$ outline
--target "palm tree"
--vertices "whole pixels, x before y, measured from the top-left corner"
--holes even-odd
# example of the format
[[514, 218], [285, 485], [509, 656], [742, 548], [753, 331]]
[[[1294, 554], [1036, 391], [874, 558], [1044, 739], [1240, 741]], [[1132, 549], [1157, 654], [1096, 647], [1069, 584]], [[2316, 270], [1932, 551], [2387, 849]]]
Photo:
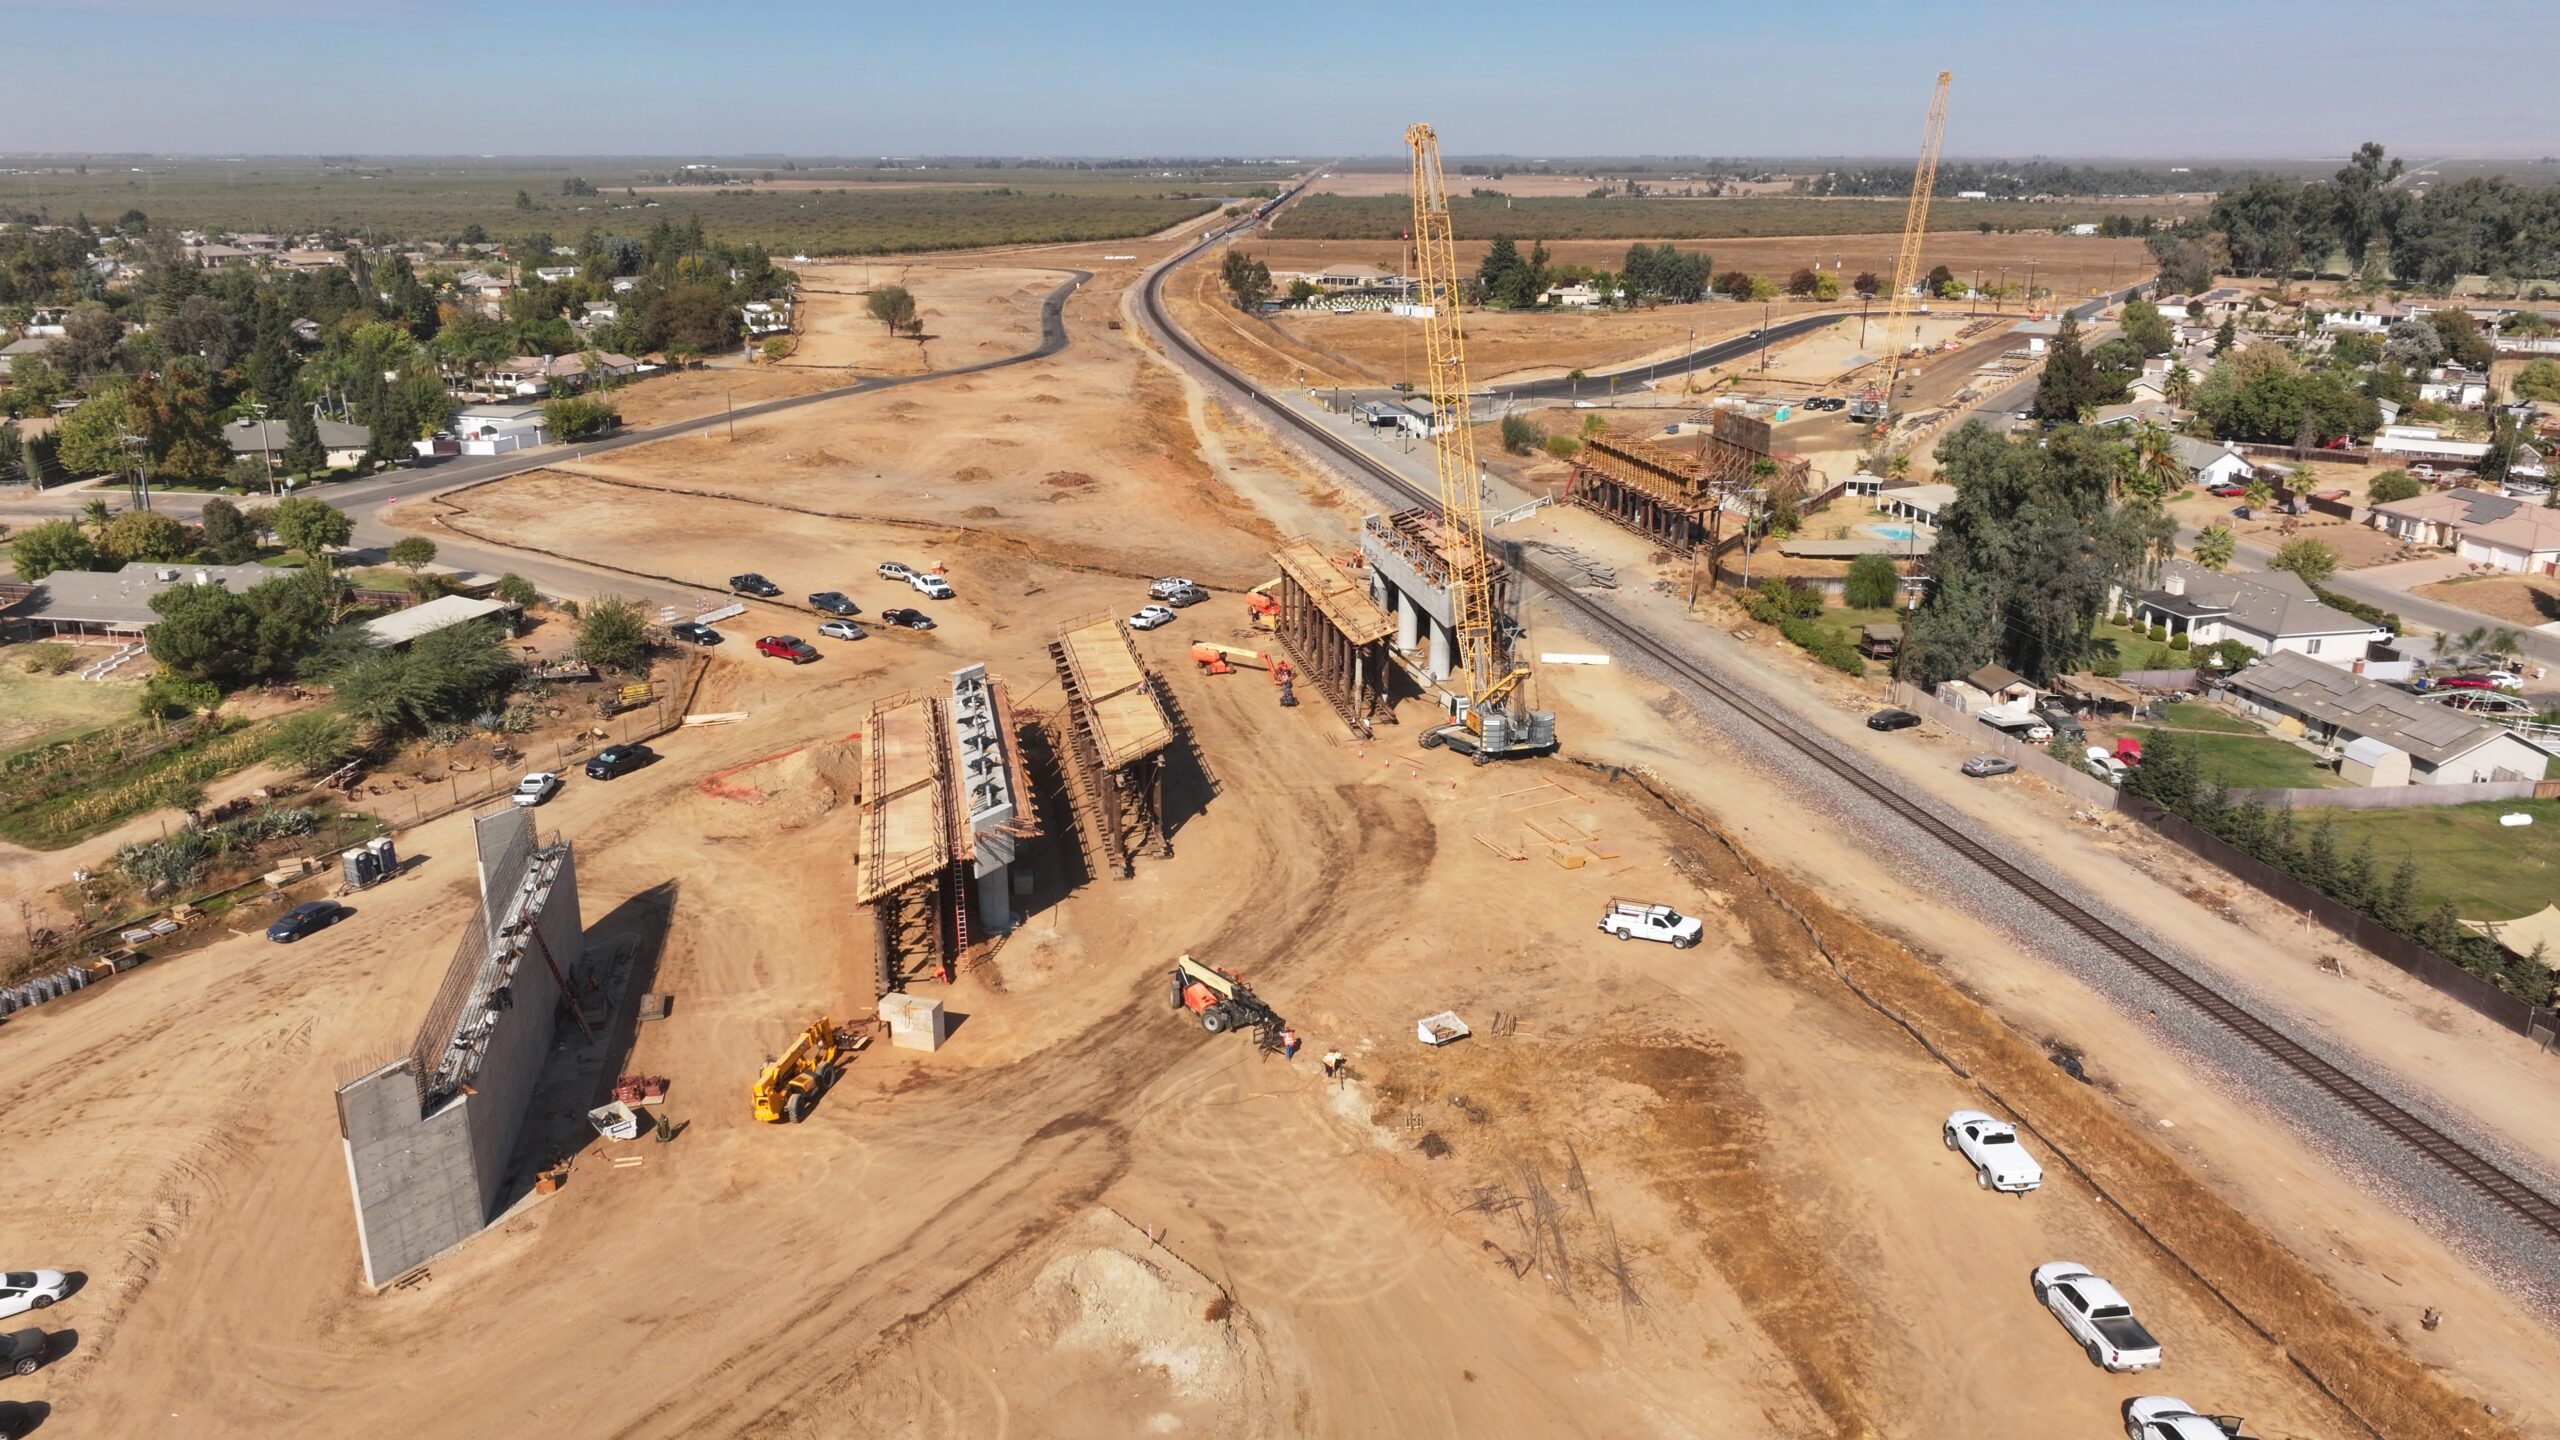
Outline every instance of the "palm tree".
[[2175, 437], [2157, 424], [2146, 422], [2137, 431], [2132, 448], [2136, 472], [2141, 482], [2140, 488], [2152, 493], [2152, 498], [2163, 499], [2183, 488], [2187, 478], [2187, 471], [2175, 444]]
[[2236, 537], [2226, 525], [2212, 525], [2200, 531], [2191, 550], [2196, 563], [2208, 569], [2222, 570], [2230, 564], [2236, 552]]
[[2512, 628], [2485, 624], [2453, 636], [2439, 636], [2437, 651], [2439, 659], [2450, 653], [2471, 656], [2487, 655], [2503, 661], [2521, 649], [2521, 636]]
[[1909, 477], [1912, 465], [1911, 457], [1908, 451], [1897, 451], [1890, 456], [1885, 465], [1885, 472], [1888, 478], [1900, 479]]
[[93, 496], [84, 504], [83, 517], [86, 522], [102, 528], [114, 514], [113, 508], [105, 498]]

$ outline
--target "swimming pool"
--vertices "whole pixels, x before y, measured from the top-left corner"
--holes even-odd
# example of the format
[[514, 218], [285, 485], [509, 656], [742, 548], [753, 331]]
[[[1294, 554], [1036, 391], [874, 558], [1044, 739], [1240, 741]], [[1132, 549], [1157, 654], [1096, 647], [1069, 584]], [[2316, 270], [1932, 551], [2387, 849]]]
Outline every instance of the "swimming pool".
[[1915, 538], [1916, 531], [1909, 525], [1885, 524], [1871, 524], [1864, 527], [1868, 534], [1881, 538], [1897, 541], [1906, 542]]

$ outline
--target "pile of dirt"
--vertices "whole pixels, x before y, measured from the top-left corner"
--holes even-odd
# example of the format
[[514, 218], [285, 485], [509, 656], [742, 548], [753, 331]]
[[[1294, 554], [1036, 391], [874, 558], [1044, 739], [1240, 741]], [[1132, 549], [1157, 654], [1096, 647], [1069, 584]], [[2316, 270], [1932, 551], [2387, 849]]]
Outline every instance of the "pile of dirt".
[[859, 799], [861, 767], [858, 747], [850, 741], [822, 742], [762, 764], [710, 778], [702, 787], [705, 793], [762, 806], [764, 820], [780, 832], [801, 829], [828, 815], [837, 805]]
[[1109, 1212], [1094, 1212], [1033, 1280], [1030, 1289], [1048, 1346], [1094, 1353], [1110, 1363], [1131, 1364], [1160, 1373], [1175, 1394], [1221, 1412], [1261, 1408], [1271, 1392], [1259, 1333], [1217, 1286], [1163, 1249], [1135, 1253], [1125, 1242], [1144, 1236]]
[[972, 483], [981, 482], [991, 478], [991, 472], [983, 466], [969, 465], [956, 470], [951, 477], [956, 481], [963, 483]]

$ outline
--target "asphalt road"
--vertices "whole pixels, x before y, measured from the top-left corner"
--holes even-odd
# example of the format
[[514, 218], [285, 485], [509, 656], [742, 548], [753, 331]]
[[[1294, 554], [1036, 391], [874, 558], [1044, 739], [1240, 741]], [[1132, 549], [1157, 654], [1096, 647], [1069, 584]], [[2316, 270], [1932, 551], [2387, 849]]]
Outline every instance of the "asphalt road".
[[[344, 559], [358, 564], [378, 562], [388, 545], [407, 532], [383, 520], [381, 510], [394, 502], [405, 505], [473, 485], [814, 404], [925, 382], [993, 371], [1058, 354], [1070, 343], [1063, 322], [1063, 305], [1092, 274], [1078, 269], [1044, 298], [1041, 314], [1042, 336], [1036, 347], [1012, 355], [916, 375], [867, 377], [850, 384], [616, 434], [575, 445], [549, 445], [496, 457], [419, 463], [375, 477], [309, 486], [298, 492], [322, 498], [354, 518], [354, 540]], [[616, 593], [660, 604], [689, 605], [703, 590], [439, 535], [438, 562], [458, 569], [518, 573], [549, 594], [572, 596]], [[0, 519], [18, 525], [78, 514], [91, 499], [103, 497], [122, 508], [124, 488], [104, 484], [86, 487], [63, 487], [0, 505]], [[192, 520], [211, 496], [201, 491], [154, 492], [153, 510]]]

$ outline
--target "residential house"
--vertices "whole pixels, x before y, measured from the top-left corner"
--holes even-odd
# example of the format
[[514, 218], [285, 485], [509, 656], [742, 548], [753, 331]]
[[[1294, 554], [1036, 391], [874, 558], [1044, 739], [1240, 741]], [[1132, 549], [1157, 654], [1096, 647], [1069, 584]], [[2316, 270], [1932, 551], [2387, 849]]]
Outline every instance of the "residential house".
[[70, 313], [70, 307], [40, 307], [31, 308], [27, 323], [21, 328], [24, 335], [42, 337], [61, 337], [67, 333], [67, 320]]
[[2387, 302], [2372, 303], [2326, 300], [2313, 303], [2321, 316], [2320, 333], [2329, 337], [2341, 332], [2379, 334], [2398, 319], [2406, 318], [2409, 312], [2398, 305]]
[[2201, 323], [2217, 326], [2224, 321], [2236, 318], [2250, 303], [2254, 292], [2241, 288], [2224, 286], [2211, 289], [2191, 298], [2188, 303], [2188, 317]]
[[288, 328], [295, 342], [302, 345], [317, 347], [321, 343], [322, 335], [321, 327], [315, 320], [304, 318], [292, 320]]
[[1377, 266], [1354, 263], [1331, 265], [1322, 270], [1309, 273], [1306, 277], [1321, 288], [1330, 291], [1402, 290], [1407, 283], [1403, 277]]
[[2091, 423], [2095, 426], [2113, 426], [2136, 427], [2148, 423], [2172, 431], [2184, 422], [2189, 412], [2156, 398], [2102, 407], [2095, 411]]
[[503, 397], [530, 398], [577, 391], [600, 379], [619, 379], [637, 375], [650, 368], [637, 359], [609, 352], [591, 352], [596, 362], [595, 374], [589, 374], [588, 354], [576, 353], [553, 356], [517, 356], [497, 363], [478, 388]]
[[1571, 284], [1552, 285], [1541, 297], [1542, 304], [1566, 308], [1589, 308], [1599, 305], [1598, 290], [1588, 282], [1575, 282]]
[[2476, 468], [2489, 451], [2488, 441], [2463, 441], [2444, 438], [2435, 427], [2386, 424], [2372, 442], [2371, 449], [2378, 463], [2404, 465], [2423, 462], [2431, 465]]
[[2185, 436], [2174, 436], [2171, 443], [2180, 463], [2189, 472], [2192, 482], [2207, 489], [2233, 483], [2245, 483], [2256, 476], [2257, 468], [2244, 456], [2229, 446]]
[[791, 326], [790, 308], [788, 300], [779, 304], [757, 301], [742, 305], [742, 316], [746, 335], [751, 338], [787, 332]]
[[[546, 443], [548, 438], [541, 406], [501, 405], [466, 406], [457, 410], [452, 426], [460, 454], [476, 456], [498, 455]], [[421, 455], [431, 454], [434, 441], [419, 441]]]
[[2383, 634], [2373, 624], [2322, 603], [2300, 577], [2286, 571], [2240, 574], [2213, 571], [2186, 560], [2173, 558], [2164, 565], [2158, 585], [2133, 597], [2128, 605], [2137, 628], [2164, 626], [2172, 634], [2186, 634], [2195, 648], [2235, 639], [2261, 655], [2289, 651], [2343, 667], [2365, 657], [2367, 644]]
[[575, 266], [554, 266], [538, 266], [534, 271], [536, 278], [546, 283], [562, 283], [577, 278], [580, 270]]
[[56, 337], [45, 335], [31, 334], [0, 347], [0, 378], [9, 375], [16, 359], [26, 356], [42, 356], [52, 345]]
[[136, 561], [111, 572], [60, 570], [33, 584], [32, 592], [11, 611], [12, 619], [28, 623], [34, 636], [107, 636], [137, 639], [161, 618], [149, 605], [157, 594], [182, 584], [215, 584], [242, 592], [283, 572], [257, 565], [219, 566]]
[[614, 301], [586, 301], [581, 303], [581, 313], [572, 320], [573, 327], [583, 333], [599, 326], [616, 322], [619, 318], [619, 303]]
[[[243, 417], [222, 428], [223, 438], [235, 457], [255, 456], [266, 461], [271, 470], [282, 468], [282, 456], [288, 444], [289, 422], [282, 418], [256, 419]], [[314, 417], [319, 438], [327, 454], [326, 467], [332, 469], [350, 468], [360, 463], [370, 445], [371, 435], [366, 428], [323, 417]]]
[[2183, 294], [2175, 294], [2156, 298], [2153, 303], [2163, 318], [2174, 322], [2187, 321], [2190, 317], [2190, 298]]
[[2408, 783], [2447, 784], [2544, 779], [2551, 756], [2518, 733], [2494, 722], [2422, 700], [2399, 689], [2349, 673], [2307, 655], [2279, 651], [2226, 678], [2225, 685], [2241, 708], [2272, 723], [2278, 731], [2347, 749], [2340, 773], [2369, 785]]
[[2418, 386], [2418, 400], [2423, 403], [2436, 403], [2472, 409], [2484, 408], [2490, 392], [2486, 373], [2467, 370], [2457, 364], [2436, 367]]
[[1940, 514], [1953, 503], [1957, 493], [1955, 485], [1940, 483], [1925, 483], [1886, 488], [1877, 497], [1878, 508], [1891, 515], [1934, 527], [1938, 525]]
[[2378, 505], [2371, 512], [2371, 525], [2410, 543], [2444, 547], [2464, 560], [2522, 573], [2560, 574], [2560, 513], [2531, 500], [2465, 488], [2453, 488]]

